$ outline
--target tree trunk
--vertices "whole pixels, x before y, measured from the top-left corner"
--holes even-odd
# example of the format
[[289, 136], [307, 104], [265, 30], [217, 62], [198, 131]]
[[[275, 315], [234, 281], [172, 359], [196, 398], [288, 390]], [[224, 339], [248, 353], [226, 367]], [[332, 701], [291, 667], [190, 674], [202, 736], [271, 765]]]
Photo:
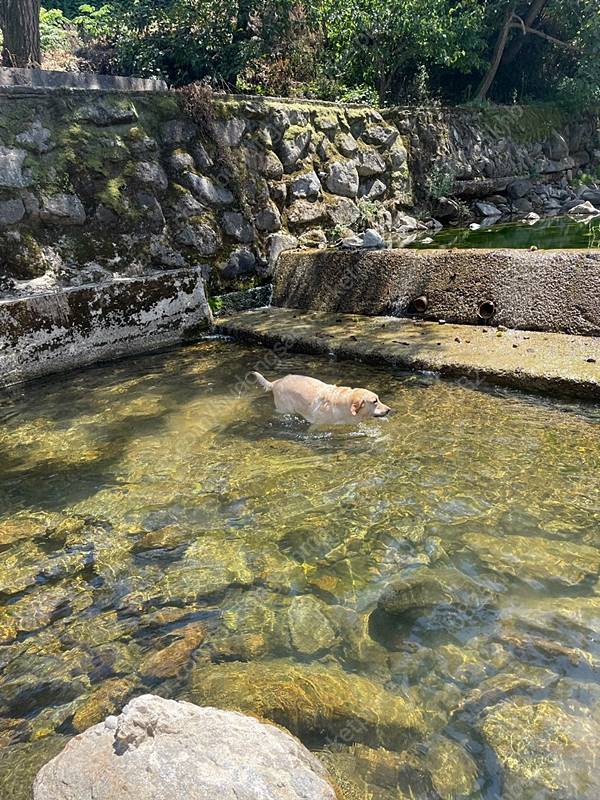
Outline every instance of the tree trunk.
[[[519, 54], [526, 40], [526, 34], [524, 31], [522, 36], [518, 37], [506, 51], [502, 61], [503, 65], [507, 65], [513, 62]], [[530, 28], [542, 12], [547, 4], [548, 0], [534, 0], [524, 20], [526, 26]]]
[[476, 96], [476, 100], [484, 100], [494, 80], [500, 65], [510, 31], [513, 16], [516, 4], [513, 3], [507, 10], [503, 22], [501, 30], [497, 39], [489, 69], [478, 89]]
[[6, 67], [39, 67], [41, 63], [40, 29], [39, 25], [40, 9], [40, 0], [0, 0], [0, 24], [2, 28], [3, 36], [2, 65]]

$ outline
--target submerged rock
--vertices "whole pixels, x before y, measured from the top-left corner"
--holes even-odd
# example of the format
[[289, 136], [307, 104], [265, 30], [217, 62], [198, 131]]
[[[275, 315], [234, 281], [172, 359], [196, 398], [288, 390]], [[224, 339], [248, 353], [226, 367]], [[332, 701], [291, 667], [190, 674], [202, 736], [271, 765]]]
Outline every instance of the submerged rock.
[[149, 653], [145, 656], [140, 665], [139, 672], [145, 677], [159, 679], [179, 676], [184, 671], [190, 662], [192, 654], [197, 647], [202, 643], [205, 637], [205, 627], [199, 623], [191, 623], [177, 631], [178, 637], [175, 641], [163, 648]]
[[517, 536], [502, 537], [479, 533], [466, 535], [463, 539], [465, 544], [490, 570], [513, 577], [528, 583], [538, 584], [545, 581], [550, 581], [566, 586], [574, 586], [591, 577], [597, 575], [600, 570], [600, 551], [594, 547], [560, 540], [555, 540], [534, 536]]
[[474, 761], [461, 745], [443, 736], [436, 736], [426, 745], [399, 753], [380, 748], [371, 748], [361, 744], [355, 744], [349, 747], [337, 746], [318, 752], [319, 757], [342, 788], [344, 797], [376, 798], [380, 800], [397, 800], [401, 798], [418, 798], [422, 800], [453, 800], [470, 796], [477, 786], [477, 769]]
[[93, 691], [79, 707], [73, 717], [71, 724], [76, 732], [82, 732], [88, 728], [100, 722], [107, 716], [122, 706], [125, 701], [133, 692], [135, 685], [132, 681], [120, 678], [115, 678], [106, 681]]
[[[31, 800], [32, 784], [36, 774], [40, 768], [59, 753], [68, 741], [67, 736], [45, 736], [32, 742], [14, 744], [10, 747], [0, 749], [0, 797], [12, 800]], [[44, 800], [51, 800], [49, 795]]]
[[158, 580], [149, 592], [150, 596], [166, 604], [171, 600], [190, 602], [201, 596], [210, 595], [223, 590], [232, 585], [245, 586], [252, 583], [254, 574], [249, 566], [243, 543], [236, 540], [224, 540], [218, 537], [202, 536], [188, 547], [182, 559], [164, 570], [162, 577]]
[[600, 774], [595, 767], [595, 758], [600, 742], [600, 725], [590, 718], [568, 714], [557, 704], [547, 701], [536, 703], [518, 701], [513, 703], [505, 702], [493, 707], [484, 718], [481, 728], [485, 740], [494, 751], [504, 771], [504, 796], [528, 800], [562, 800], [569, 798], [580, 800], [593, 800], [600, 795]]
[[335, 642], [336, 638], [335, 632], [328, 620], [321, 610], [319, 601], [310, 595], [294, 598], [287, 614], [291, 640], [294, 647], [299, 653], [306, 655], [313, 655], [319, 651], [331, 648]]
[[336, 794], [321, 763], [293, 737], [277, 728], [242, 715], [211, 708], [201, 708], [185, 702], [177, 702], [145, 694], [130, 702], [118, 717], [111, 717], [72, 740], [56, 758], [42, 768], [36, 778], [33, 790], [34, 800], [85, 800], [92, 796], [97, 800], [114, 800], [132, 796], [139, 800], [203, 800], [209, 796], [226, 800], [335, 800]]
[[296, 735], [309, 737], [326, 735], [347, 742], [357, 741], [377, 746], [402, 747], [415, 736], [423, 733], [425, 727], [421, 711], [401, 696], [385, 690], [382, 685], [363, 677], [346, 673], [338, 667], [315, 664], [307, 666], [283, 660], [246, 663], [230, 663], [196, 667], [191, 674], [190, 695], [195, 702], [212, 704], [246, 713], [251, 713], [286, 727]]
[[412, 610], [435, 609], [442, 606], [455, 606], [467, 608], [480, 607], [493, 600], [493, 595], [455, 567], [441, 567], [431, 568], [423, 566], [416, 569], [407, 576], [389, 584], [382, 593], [378, 605], [388, 613], [400, 615]]

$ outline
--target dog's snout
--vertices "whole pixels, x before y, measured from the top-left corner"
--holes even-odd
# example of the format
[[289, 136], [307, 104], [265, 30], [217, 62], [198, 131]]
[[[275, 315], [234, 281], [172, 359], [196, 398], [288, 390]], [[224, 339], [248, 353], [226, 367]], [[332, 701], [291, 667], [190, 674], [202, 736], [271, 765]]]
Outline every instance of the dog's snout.
[[392, 412], [391, 408], [383, 404], [379, 403], [377, 409], [376, 407], [375, 416], [381, 417], [386, 416]]

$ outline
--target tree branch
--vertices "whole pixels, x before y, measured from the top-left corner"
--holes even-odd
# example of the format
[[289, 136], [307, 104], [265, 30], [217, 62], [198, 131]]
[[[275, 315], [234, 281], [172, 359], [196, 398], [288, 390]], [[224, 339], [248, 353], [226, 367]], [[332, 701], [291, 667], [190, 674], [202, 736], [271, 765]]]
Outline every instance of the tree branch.
[[572, 43], [563, 41], [544, 32], [538, 29], [527, 26], [522, 19], [517, 17], [518, 21], [512, 22], [509, 27], [512, 28], [517, 28], [522, 30], [524, 36], [529, 34], [538, 36], [553, 43], [558, 46], [569, 49], [576, 50], [578, 49]]
[[[524, 31], [523, 37], [517, 38], [506, 51], [503, 58], [503, 64], [509, 64], [513, 62], [518, 55], [524, 45], [526, 32]], [[529, 10], [525, 18], [525, 25], [531, 27], [536, 20], [547, 5], [548, 0], [535, 0]]]

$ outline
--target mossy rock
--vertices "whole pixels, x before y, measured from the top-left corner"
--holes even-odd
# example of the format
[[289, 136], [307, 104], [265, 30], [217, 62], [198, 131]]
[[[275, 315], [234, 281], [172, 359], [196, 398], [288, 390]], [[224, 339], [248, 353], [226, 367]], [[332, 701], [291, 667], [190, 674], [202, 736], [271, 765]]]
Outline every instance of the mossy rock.
[[375, 746], [402, 747], [426, 731], [421, 711], [401, 696], [385, 690], [382, 685], [363, 677], [344, 672], [339, 667], [316, 664], [305, 666], [284, 659], [249, 663], [232, 663], [198, 667], [193, 670], [189, 693], [193, 702], [210, 705], [252, 714], [283, 726], [301, 738], [312, 740], [317, 736], [340, 737], [344, 740], [362, 742]]
[[415, 798], [422, 800], [457, 800], [471, 796], [477, 787], [477, 769], [474, 761], [460, 744], [442, 736], [436, 736], [425, 745], [400, 753], [392, 752], [383, 748], [371, 748], [361, 744], [355, 744], [349, 747], [335, 745], [317, 754], [342, 788], [342, 793], [351, 800], [355, 797], [375, 797], [379, 800], [393, 800]]
[[600, 745], [600, 725], [589, 717], [567, 714], [558, 704], [548, 701], [533, 703], [520, 700], [513, 703], [504, 702], [489, 710], [481, 724], [481, 731], [485, 740], [495, 753], [503, 772], [504, 797], [517, 797], [521, 800], [596, 800], [600, 795], [600, 774], [595, 766], [596, 754]]

